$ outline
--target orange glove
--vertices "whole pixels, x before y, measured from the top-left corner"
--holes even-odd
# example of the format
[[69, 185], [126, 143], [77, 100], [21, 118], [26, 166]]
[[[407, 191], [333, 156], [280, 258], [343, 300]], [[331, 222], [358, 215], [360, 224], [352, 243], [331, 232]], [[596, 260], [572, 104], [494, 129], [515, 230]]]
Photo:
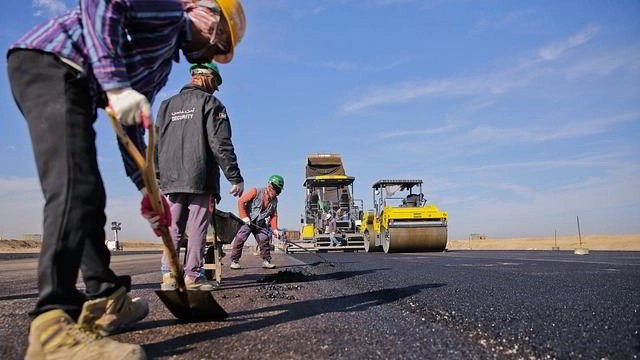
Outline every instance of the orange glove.
[[164, 211], [164, 213], [160, 213], [153, 210], [151, 204], [151, 199], [149, 194], [145, 194], [141, 202], [141, 215], [148, 220], [154, 232], [157, 236], [161, 236], [160, 228], [170, 226], [172, 221], [171, 216], [170, 208], [169, 204], [164, 196], [160, 196]]

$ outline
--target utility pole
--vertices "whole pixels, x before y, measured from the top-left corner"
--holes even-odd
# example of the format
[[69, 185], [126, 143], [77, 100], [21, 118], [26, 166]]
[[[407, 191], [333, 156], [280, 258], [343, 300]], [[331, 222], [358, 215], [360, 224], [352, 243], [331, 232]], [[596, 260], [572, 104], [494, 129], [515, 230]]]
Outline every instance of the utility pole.
[[585, 248], [583, 248], [582, 243], [581, 236], [581, 232], [579, 218], [580, 217], [576, 216], [578, 229], [579, 241], [579, 248], [578, 248], [574, 250], [574, 254], [579, 255], [585, 255], [589, 254], [589, 249]]
[[579, 244], [580, 248], [582, 248], [581, 233], [579, 218], [577, 215], [576, 220], [577, 218], [577, 223], [579, 238]]
[[113, 221], [111, 224], [111, 229], [114, 233], [114, 239], [116, 246], [116, 250], [120, 250], [121, 248], [118, 237], [118, 233], [121, 229], [121, 222], [119, 222]]

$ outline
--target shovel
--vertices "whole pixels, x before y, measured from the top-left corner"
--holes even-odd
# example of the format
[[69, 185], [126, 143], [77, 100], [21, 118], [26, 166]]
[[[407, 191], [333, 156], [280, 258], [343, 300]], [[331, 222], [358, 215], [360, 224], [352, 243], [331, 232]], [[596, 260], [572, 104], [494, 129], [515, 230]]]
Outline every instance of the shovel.
[[[161, 236], [170, 265], [178, 286], [177, 290], [155, 290], [156, 294], [175, 317], [179, 319], [196, 320], [221, 320], [227, 318], [228, 314], [216, 301], [211, 293], [207, 291], [191, 291], [186, 289], [176, 250], [167, 228], [160, 226]], [[146, 152], [146, 160], [131, 141], [125, 132], [112, 109], [106, 108], [113, 127], [121, 143], [132, 157], [142, 173], [143, 181], [151, 199], [153, 210], [162, 213], [164, 209], [161, 202], [159, 187], [155, 175], [155, 132], [152, 121], [147, 115], [143, 114], [144, 125], [149, 131], [148, 139], [149, 143]]]

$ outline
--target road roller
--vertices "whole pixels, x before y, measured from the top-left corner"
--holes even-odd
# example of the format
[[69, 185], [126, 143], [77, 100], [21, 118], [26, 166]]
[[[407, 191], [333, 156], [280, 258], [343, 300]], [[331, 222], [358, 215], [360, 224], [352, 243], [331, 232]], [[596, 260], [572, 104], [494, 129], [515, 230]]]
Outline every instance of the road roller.
[[427, 203], [422, 190], [422, 180], [408, 179], [379, 180], [372, 186], [374, 208], [363, 213], [360, 230], [364, 237], [364, 248], [366, 252], [384, 251], [385, 253], [402, 252], [431, 252], [444, 251], [447, 243], [447, 231], [448, 213], [440, 210], [436, 205]]

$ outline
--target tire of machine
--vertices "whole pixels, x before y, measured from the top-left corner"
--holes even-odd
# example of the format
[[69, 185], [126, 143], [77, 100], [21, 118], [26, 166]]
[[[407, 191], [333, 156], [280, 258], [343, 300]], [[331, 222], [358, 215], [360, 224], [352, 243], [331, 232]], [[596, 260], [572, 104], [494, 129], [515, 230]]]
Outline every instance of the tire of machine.
[[390, 234], [387, 228], [385, 228], [381, 223], [380, 230], [380, 238], [382, 243], [382, 247], [384, 252], [387, 253], [393, 252], [391, 245], [391, 241]]
[[365, 252], [378, 252], [382, 251], [382, 247], [381, 246], [376, 244], [376, 235], [372, 225], [368, 225], [366, 231], [365, 229], [364, 238], [364, 246]]

